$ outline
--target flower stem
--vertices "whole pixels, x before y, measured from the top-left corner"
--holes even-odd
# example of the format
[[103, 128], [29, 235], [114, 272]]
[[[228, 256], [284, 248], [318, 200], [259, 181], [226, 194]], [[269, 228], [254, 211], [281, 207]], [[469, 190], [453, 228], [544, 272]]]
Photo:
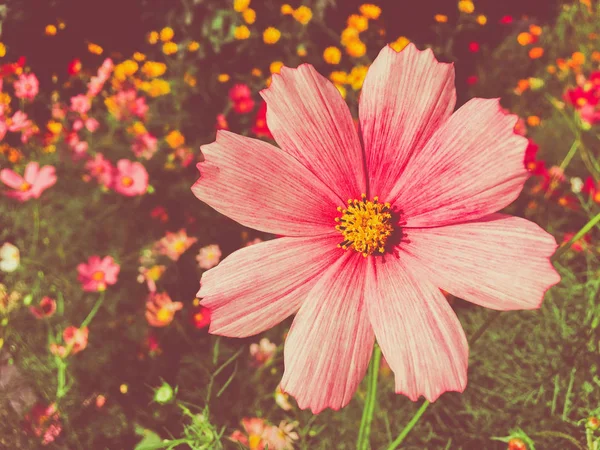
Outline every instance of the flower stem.
[[[431, 403], [427, 400], [425, 400], [417, 412], [413, 416], [395, 440], [388, 446], [387, 450], [395, 450], [404, 440], [409, 433], [419, 420]], [[493, 311], [488, 318], [474, 333], [469, 340], [469, 345], [473, 345], [484, 333], [489, 327], [500, 315], [501, 311]]]
[[412, 429], [416, 424], [427, 409], [431, 403], [427, 400], [425, 400], [417, 412], [413, 416], [409, 422], [404, 428], [397, 438], [390, 444], [387, 450], [393, 450], [397, 448], [401, 444]]
[[89, 325], [89, 324], [93, 319], [96, 314], [104, 301], [105, 293], [106, 292], [102, 291], [98, 299], [94, 305], [92, 309], [88, 315], [84, 320], [81, 325], [80, 328], [84, 328]]
[[580, 239], [587, 233], [595, 226], [600, 222], [600, 213], [599, 213], [588, 221], [567, 243], [561, 245], [555, 253], [551, 259], [555, 260], [561, 257], [574, 243]]
[[367, 395], [363, 411], [357, 442], [357, 450], [370, 450], [370, 445], [369, 440], [375, 405], [376, 404], [377, 382], [379, 369], [381, 361], [381, 351], [378, 345], [375, 345], [371, 362], [369, 366], [367, 378]]
[[575, 139], [572, 145], [567, 154], [563, 160], [560, 165], [560, 168], [563, 172], [569, 164], [576, 153], [580, 143], [579, 144], [579, 139]]

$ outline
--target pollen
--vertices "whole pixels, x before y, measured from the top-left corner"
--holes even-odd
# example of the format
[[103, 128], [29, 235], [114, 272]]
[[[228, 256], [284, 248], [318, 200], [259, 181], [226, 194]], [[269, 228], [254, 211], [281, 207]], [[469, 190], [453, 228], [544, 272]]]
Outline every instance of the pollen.
[[374, 197], [373, 200], [367, 200], [366, 194], [362, 194], [361, 199], [348, 199], [347, 206], [336, 208], [342, 215], [334, 220], [338, 223], [335, 228], [342, 234], [344, 240], [337, 246], [345, 250], [352, 249], [360, 253], [365, 257], [375, 254], [383, 254], [386, 250], [386, 242], [394, 230], [391, 207], [390, 203], [380, 203], [378, 197]]

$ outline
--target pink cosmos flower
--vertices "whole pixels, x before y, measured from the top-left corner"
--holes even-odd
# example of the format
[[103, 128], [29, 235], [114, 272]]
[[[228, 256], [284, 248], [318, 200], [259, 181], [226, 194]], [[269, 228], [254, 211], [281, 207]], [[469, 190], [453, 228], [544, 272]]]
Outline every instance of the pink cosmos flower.
[[92, 292], [104, 291], [109, 285], [113, 285], [117, 282], [117, 278], [121, 267], [115, 262], [111, 256], [107, 256], [102, 259], [99, 256], [95, 255], [90, 257], [86, 263], [82, 263], [77, 266], [78, 275], [78, 279], [82, 284], [83, 291]]
[[39, 82], [35, 74], [31, 73], [32, 74], [21, 74], [17, 80], [15, 81], [13, 86], [15, 91], [15, 96], [20, 99], [33, 100], [39, 91]]
[[31, 120], [29, 120], [27, 114], [21, 111], [16, 111], [10, 119], [8, 129], [12, 132], [22, 131], [31, 128], [32, 124]]
[[122, 159], [117, 162], [117, 166], [114, 172], [113, 177], [112, 189], [117, 192], [125, 196], [132, 196], [143, 195], [148, 190], [148, 174], [145, 168], [141, 163], [131, 161], [126, 159]]
[[70, 99], [71, 103], [71, 110], [83, 115], [88, 112], [91, 106], [91, 102], [90, 98], [86, 95], [80, 94], [81, 95], [74, 96]]
[[[2, 111], [0, 111], [0, 140], [1, 142], [4, 138], [8, 130], [8, 126], [5, 121], [6, 120], [2, 117]], [[0, 107], [1, 109], [1, 105]]]
[[220, 248], [217, 244], [213, 244], [201, 248], [196, 258], [198, 263], [198, 266], [202, 269], [210, 269], [218, 264], [222, 255]]
[[57, 306], [55, 300], [45, 295], [40, 301], [38, 306], [31, 306], [30, 309], [31, 313], [38, 319], [51, 317], [55, 313]]
[[36, 403], [24, 418], [27, 429], [30, 433], [42, 439], [41, 443], [45, 446], [54, 441], [62, 432], [62, 426], [59, 413], [57, 409], [56, 404], [44, 405], [40, 403]]
[[237, 442], [252, 450], [264, 450], [266, 446], [266, 436], [269, 426], [264, 419], [256, 418], [242, 418], [242, 425], [244, 429], [244, 433], [236, 429], [230, 436], [230, 440]]
[[99, 123], [96, 119], [92, 118], [88, 118], [85, 122], [85, 126], [87, 130], [91, 133], [93, 133], [98, 129], [100, 124]]
[[113, 167], [109, 160], [105, 159], [102, 153], [96, 153], [96, 155], [92, 158], [86, 162], [85, 167], [91, 177], [95, 178], [99, 183], [105, 186], [109, 186], [112, 181], [113, 170], [114, 171]]
[[375, 337], [395, 375], [395, 390], [416, 401], [421, 394], [433, 402], [445, 391], [464, 391], [467, 381], [468, 343], [459, 321], [440, 289], [489, 309], [508, 310], [539, 308], [546, 290], [561, 279], [548, 260], [556, 248], [556, 239], [528, 220], [495, 213], [517, 198], [528, 176], [523, 163], [527, 139], [514, 133], [516, 117], [503, 113], [497, 99], [472, 99], [453, 113], [456, 97], [453, 65], [437, 62], [431, 50], [420, 52], [411, 44], [399, 53], [388, 46], [381, 51], [366, 75], [359, 103], [360, 136], [355, 130], [350, 112], [334, 85], [306, 64], [294, 69], [284, 68], [261, 94], [267, 104], [267, 125], [280, 147], [224, 131], [218, 132], [216, 142], [201, 147], [206, 161], [199, 163], [200, 178], [191, 189], [199, 199], [247, 227], [284, 237], [240, 249], [203, 274], [198, 295], [213, 314], [209, 332], [232, 337], [254, 336], [297, 312], [285, 344], [282, 389], [297, 398], [299, 406], [317, 413], [327, 407], [337, 409], [349, 403], [369, 364]]
[[132, 150], [136, 157], [141, 158], [147, 159], [147, 160], [151, 159], [158, 149], [157, 142], [157, 138], [149, 133], [145, 133], [135, 137], [135, 140], [132, 145]]
[[265, 434], [265, 439], [268, 444], [268, 448], [274, 450], [293, 450], [293, 445], [294, 441], [298, 440], [299, 436], [297, 432], [293, 431], [297, 424], [297, 422], [288, 423], [284, 421], [281, 421], [278, 427], [274, 426], [268, 427]]
[[185, 229], [181, 229], [177, 232], [167, 232], [164, 237], [159, 240], [155, 245], [155, 250], [159, 253], [165, 255], [173, 261], [177, 261], [182, 254], [190, 248], [193, 244], [197, 242], [197, 238], [189, 237]]
[[154, 327], [164, 327], [170, 324], [173, 320], [176, 311], [181, 310], [184, 305], [180, 302], [173, 302], [168, 293], [164, 292], [160, 293], [151, 293], [146, 302], [146, 312], [145, 316], [149, 324]]
[[2, 169], [0, 172], [0, 180], [6, 185], [15, 190], [6, 192], [5, 195], [16, 199], [21, 202], [34, 198], [39, 198], [44, 191], [55, 184], [57, 179], [55, 173], [55, 168], [52, 166], [43, 166], [40, 170], [38, 162], [33, 161], [28, 163], [25, 169], [23, 178], [11, 169]]

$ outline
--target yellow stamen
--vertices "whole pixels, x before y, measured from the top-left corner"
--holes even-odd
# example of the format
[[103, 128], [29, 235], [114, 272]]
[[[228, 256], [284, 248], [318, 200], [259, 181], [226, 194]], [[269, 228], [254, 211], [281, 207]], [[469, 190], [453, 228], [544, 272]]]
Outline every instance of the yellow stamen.
[[345, 240], [337, 246], [345, 250], [351, 248], [366, 257], [375, 253], [384, 254], [387, 240], [394, 230], [392, 220], [391, 205], [388, 203], [379, 203], [378, 197], [374, 197], [373, 200], [367, 200], [366, 194], [362, 194], [361, 200], [355, 199], [348, 199], [346, 208], [338, 207], [337, 210], [341, 213], [341, 217], [335, 219], [337, 224], [335, 228], [341, 233]]
[[104, 272], [100, 271], [96, 271], [92, 276], [92, 279], [96, 281], [103, 281], [104, 279]]
[[29, 183], [24, 181], [21, 185], [19, 189], [21, 190], [19, 191], [25, 192], [31, 189], [32, 185]]
[[122, 185], [126, 187], [128, 187], [132, 186], [134, 182], [132, 178], [128, 176], [124, 176], [121, 181]]

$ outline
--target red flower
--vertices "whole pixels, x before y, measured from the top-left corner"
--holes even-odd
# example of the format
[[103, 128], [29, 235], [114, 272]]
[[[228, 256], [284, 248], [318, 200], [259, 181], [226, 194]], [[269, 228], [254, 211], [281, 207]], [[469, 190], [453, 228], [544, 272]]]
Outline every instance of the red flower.
[[473, 52], [474, 53], [478, 52], [480, 50], [480, 46], [478, 42], [474, 41], [471, 41], [469, 45], [469, 51]]
[[211, 313], [209, 309], [203, 306], [199, 305], [192, 310], [192, 323], [196, 329], [201, 329], [207, 327], [210, 323], [211, 317]]
[[506, 15], [502, 17], [499, 22], [501, 24], [508, 25], [506, 24], [511, 24], [513, 21], [513, 17], [509, 15]]
[[30, 309], [31, 313], [38, 319], [43, 318], [47, 318], [52, 316], [56, 310], [56, 301], [48, 296], [44, 296], [41, 300], [38, 306], [31, 306]]
[[0, 68], [0, 79], [7, 76], [11, 75], [17, 72], [17, 70], [24, 67], [26, 60], [24, 56], [20, 57], [16, 63], [11, 63], [2, 65]]
[[74, 75], [78, 74], [81, 70], [82, 66], [81, 62], [79, 58], [75, 58], [68, 64], [68, 68], [67, 70], [69, 75]]
[[470, 85], [475, 85], [478, 81], [478, 77], [476, 75], [472, 75], [467, 78], [467, 84]]
[[592, 198], [595, 203], [600, 203], [600, 182], [596, 183], [594, 179], [590, 175], [585, 181], [581, 192], [588, 194]]
[[262, 102], [257, 112], [254, 125], [251, 131], [258, 137], [267, 137], [265, 138], [274, 139], [267, 125], [266, 116], [267, 110], [267, 106], [265, 102]]

